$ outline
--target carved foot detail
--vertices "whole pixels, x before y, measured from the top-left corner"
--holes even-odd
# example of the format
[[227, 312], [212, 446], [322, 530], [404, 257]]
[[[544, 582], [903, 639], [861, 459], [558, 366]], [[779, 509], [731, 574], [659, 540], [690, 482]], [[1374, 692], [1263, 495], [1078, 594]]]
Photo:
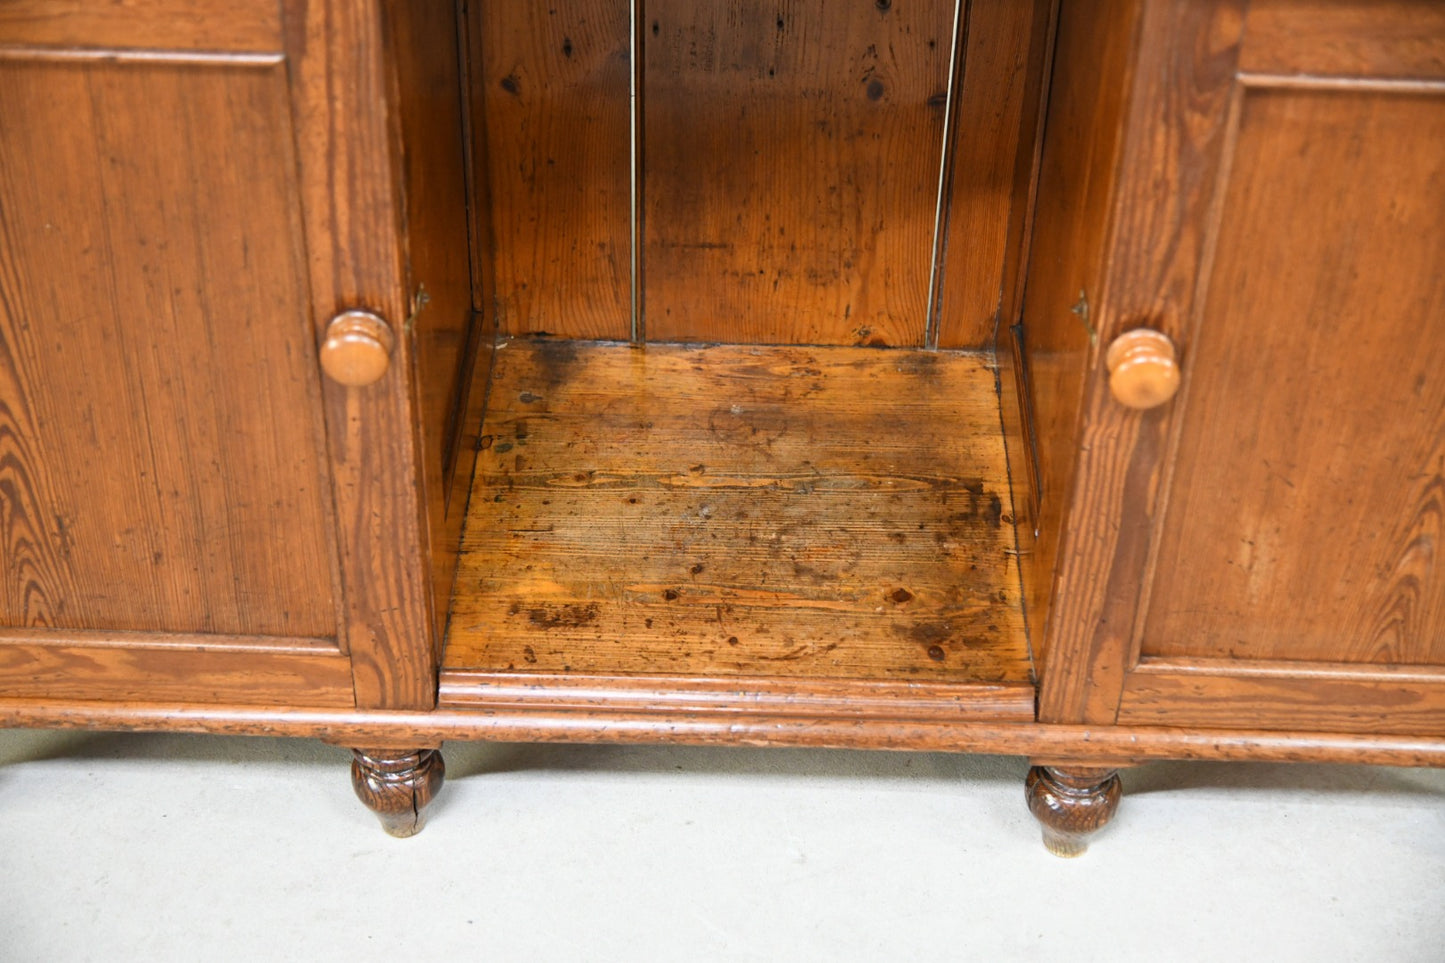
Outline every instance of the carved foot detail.
[[1034, 765], [1029, 771], [1026, 782], [1026, 797], [1030, 811], [1041, 824], [1045, 847], [1057, 857], [1074, 857], [1086, 852], [1088, 837], [1109, 822], [1117, 810], [1123, 789], [1116, 770], [1092, 768], [1060, 768]]
[[386, 832], [395, 837], [409, 837], [420, 831], [424, 824], [423, 810], [440, 788], [444, 780], [445, 766], [440, 752], [431, 748], [407, 753], [390, 750], [365, 750], [353, 749], [352, 785], [359, 799], [378, 816]]

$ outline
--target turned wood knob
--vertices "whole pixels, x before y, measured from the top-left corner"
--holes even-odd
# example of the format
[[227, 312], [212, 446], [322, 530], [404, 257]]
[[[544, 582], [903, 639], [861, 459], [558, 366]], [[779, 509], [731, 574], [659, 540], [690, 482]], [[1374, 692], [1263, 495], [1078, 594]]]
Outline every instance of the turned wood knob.
[[390, 326], [381, 318], [369, 312], [356, 310], [342, 313], [333, 318], [327, 326], [325, 339], [320, 350], [320, 363], [326, 374], [337, 383], [350, 387], [362, 387], [373, 384], [383, 377], [388, 369], [395, 338]]
[[1119, 335], [1109, 346], [1106, 355], [1110, 391], [1118, 402], [1132, 409], [1149, 409], [1164, 404], [1175, 395], [1180, 385], [1180, 374], [1173, 342], [1163, 333], [1147, 328], [1138, 328]]

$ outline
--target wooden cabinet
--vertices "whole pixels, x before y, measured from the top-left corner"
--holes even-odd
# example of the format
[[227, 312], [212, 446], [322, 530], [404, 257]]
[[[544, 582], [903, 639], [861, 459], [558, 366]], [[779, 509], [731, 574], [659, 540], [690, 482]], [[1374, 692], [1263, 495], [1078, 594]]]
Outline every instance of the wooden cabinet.
[[1118, 767], [1161, 757], [1445, 763], [1445, 570], [1437, 560], [1445, 486], [1445, 15], [1427, 1], [1143, 0], [865, 4], [653, 3], [638, 17], [620, 0], [533, 6], [425, 0], [152, 0], [124, 5], [14, 0], [0, 10], [0, 723], [303, 734], [358, 748], [354, 785], [394, 833], [408, 834], [441, 782], [444, 739], [731, 742], [1022, 753], [1035, 758], [1028, 799], [1054, 851], [1073, 854], [1119, 803]]
[[[1058, 581], [1049, 663], [1040, 710], [1051, 721], [1422, 734], [1445, 732], [1445, 568], [1437, 562], [1445, 440], [1445, 158], [1445, 20], [1431, 4], [1145, 4], [1128, 108], [1120, 118], [1120, 157], [1111, 217], [1088, 303], [1098, 346], [1134, 327], [1156, 328], [1173, 339], [1182, 357], [1182, 387], [1176, 400], [1141, 414], [1120, 406], [1096, 375], [1084, 398], [1087, 450], [1079, 453]], [[1030, 304], [1030, 312], [1066, 313], [1062, 300]]]
[[[394, 81], [406, 69], [409, 95], [421, 101], [437, 82], [416, 65], [414, 33], [440, 28], [426, 43], [455, 43], [455, 22], [417, 19], [383, 45], [385, 10], [375, 5], [157, 1], [127, 6], [21, 0], [0, 11], [0, 193], [5, 495], [5, 546], [0, 689], [15, 698], [426, 707], [434, 701], [434, 650], [439, 618], [427, 549], [445, 537], [443, 426], [455, 419], [449, 403], [417, 390], [421, 376], [454, 392], [469, 318], [465, 260], [406, 245], [405, 213], [428, 229], [439, 204], [453, 202], [461, 223], [464, 195], [403, 194], [402, 151], [445, 141], [445, 127], [420, 135], [400, 129]], [[320, 375], [316, 345], [332, 316], [350, 309], [371, 310], [406, 335], [395, 345], [391, 376], [366, 389], [349, 389]], [[461, 170], [455, 59], [446, 95], [454, 109], [450, 165]], [[410, 276], [419, 263], [430, 272], [426, 290]], [[439, 109], [428, 101], [413, 112], [425, 118]]]

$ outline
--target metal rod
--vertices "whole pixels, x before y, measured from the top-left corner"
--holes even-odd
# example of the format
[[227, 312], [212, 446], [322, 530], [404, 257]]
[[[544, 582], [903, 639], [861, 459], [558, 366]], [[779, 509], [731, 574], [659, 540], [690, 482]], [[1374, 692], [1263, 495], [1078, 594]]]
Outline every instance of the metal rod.
[[942, 140], [941, 146], [929, 281], [925, 336], [925, 347], [936, 348], [939, 340], [939, 294], [945, 241], [943, 234], [947, 204], [945, 193], [948, 183], [948, 173], [951, 160], [955, 87], [959, 81], [961, 70], [959, 59], [962, 40], [963, 0], [955, 0]]

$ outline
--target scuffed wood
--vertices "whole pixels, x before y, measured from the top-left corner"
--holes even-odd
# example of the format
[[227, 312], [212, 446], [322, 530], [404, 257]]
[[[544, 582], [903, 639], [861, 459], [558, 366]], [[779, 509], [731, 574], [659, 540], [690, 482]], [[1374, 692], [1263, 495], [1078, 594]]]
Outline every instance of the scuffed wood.
[[1012, 547], [1011, 516], [992, 371], [980, 356], [839, 349], [629, 347], [512, 342], [499, 350], [454, 601], [445, 665], [448, 670], [901, 679], [1028, 684], [1030, 675]]

